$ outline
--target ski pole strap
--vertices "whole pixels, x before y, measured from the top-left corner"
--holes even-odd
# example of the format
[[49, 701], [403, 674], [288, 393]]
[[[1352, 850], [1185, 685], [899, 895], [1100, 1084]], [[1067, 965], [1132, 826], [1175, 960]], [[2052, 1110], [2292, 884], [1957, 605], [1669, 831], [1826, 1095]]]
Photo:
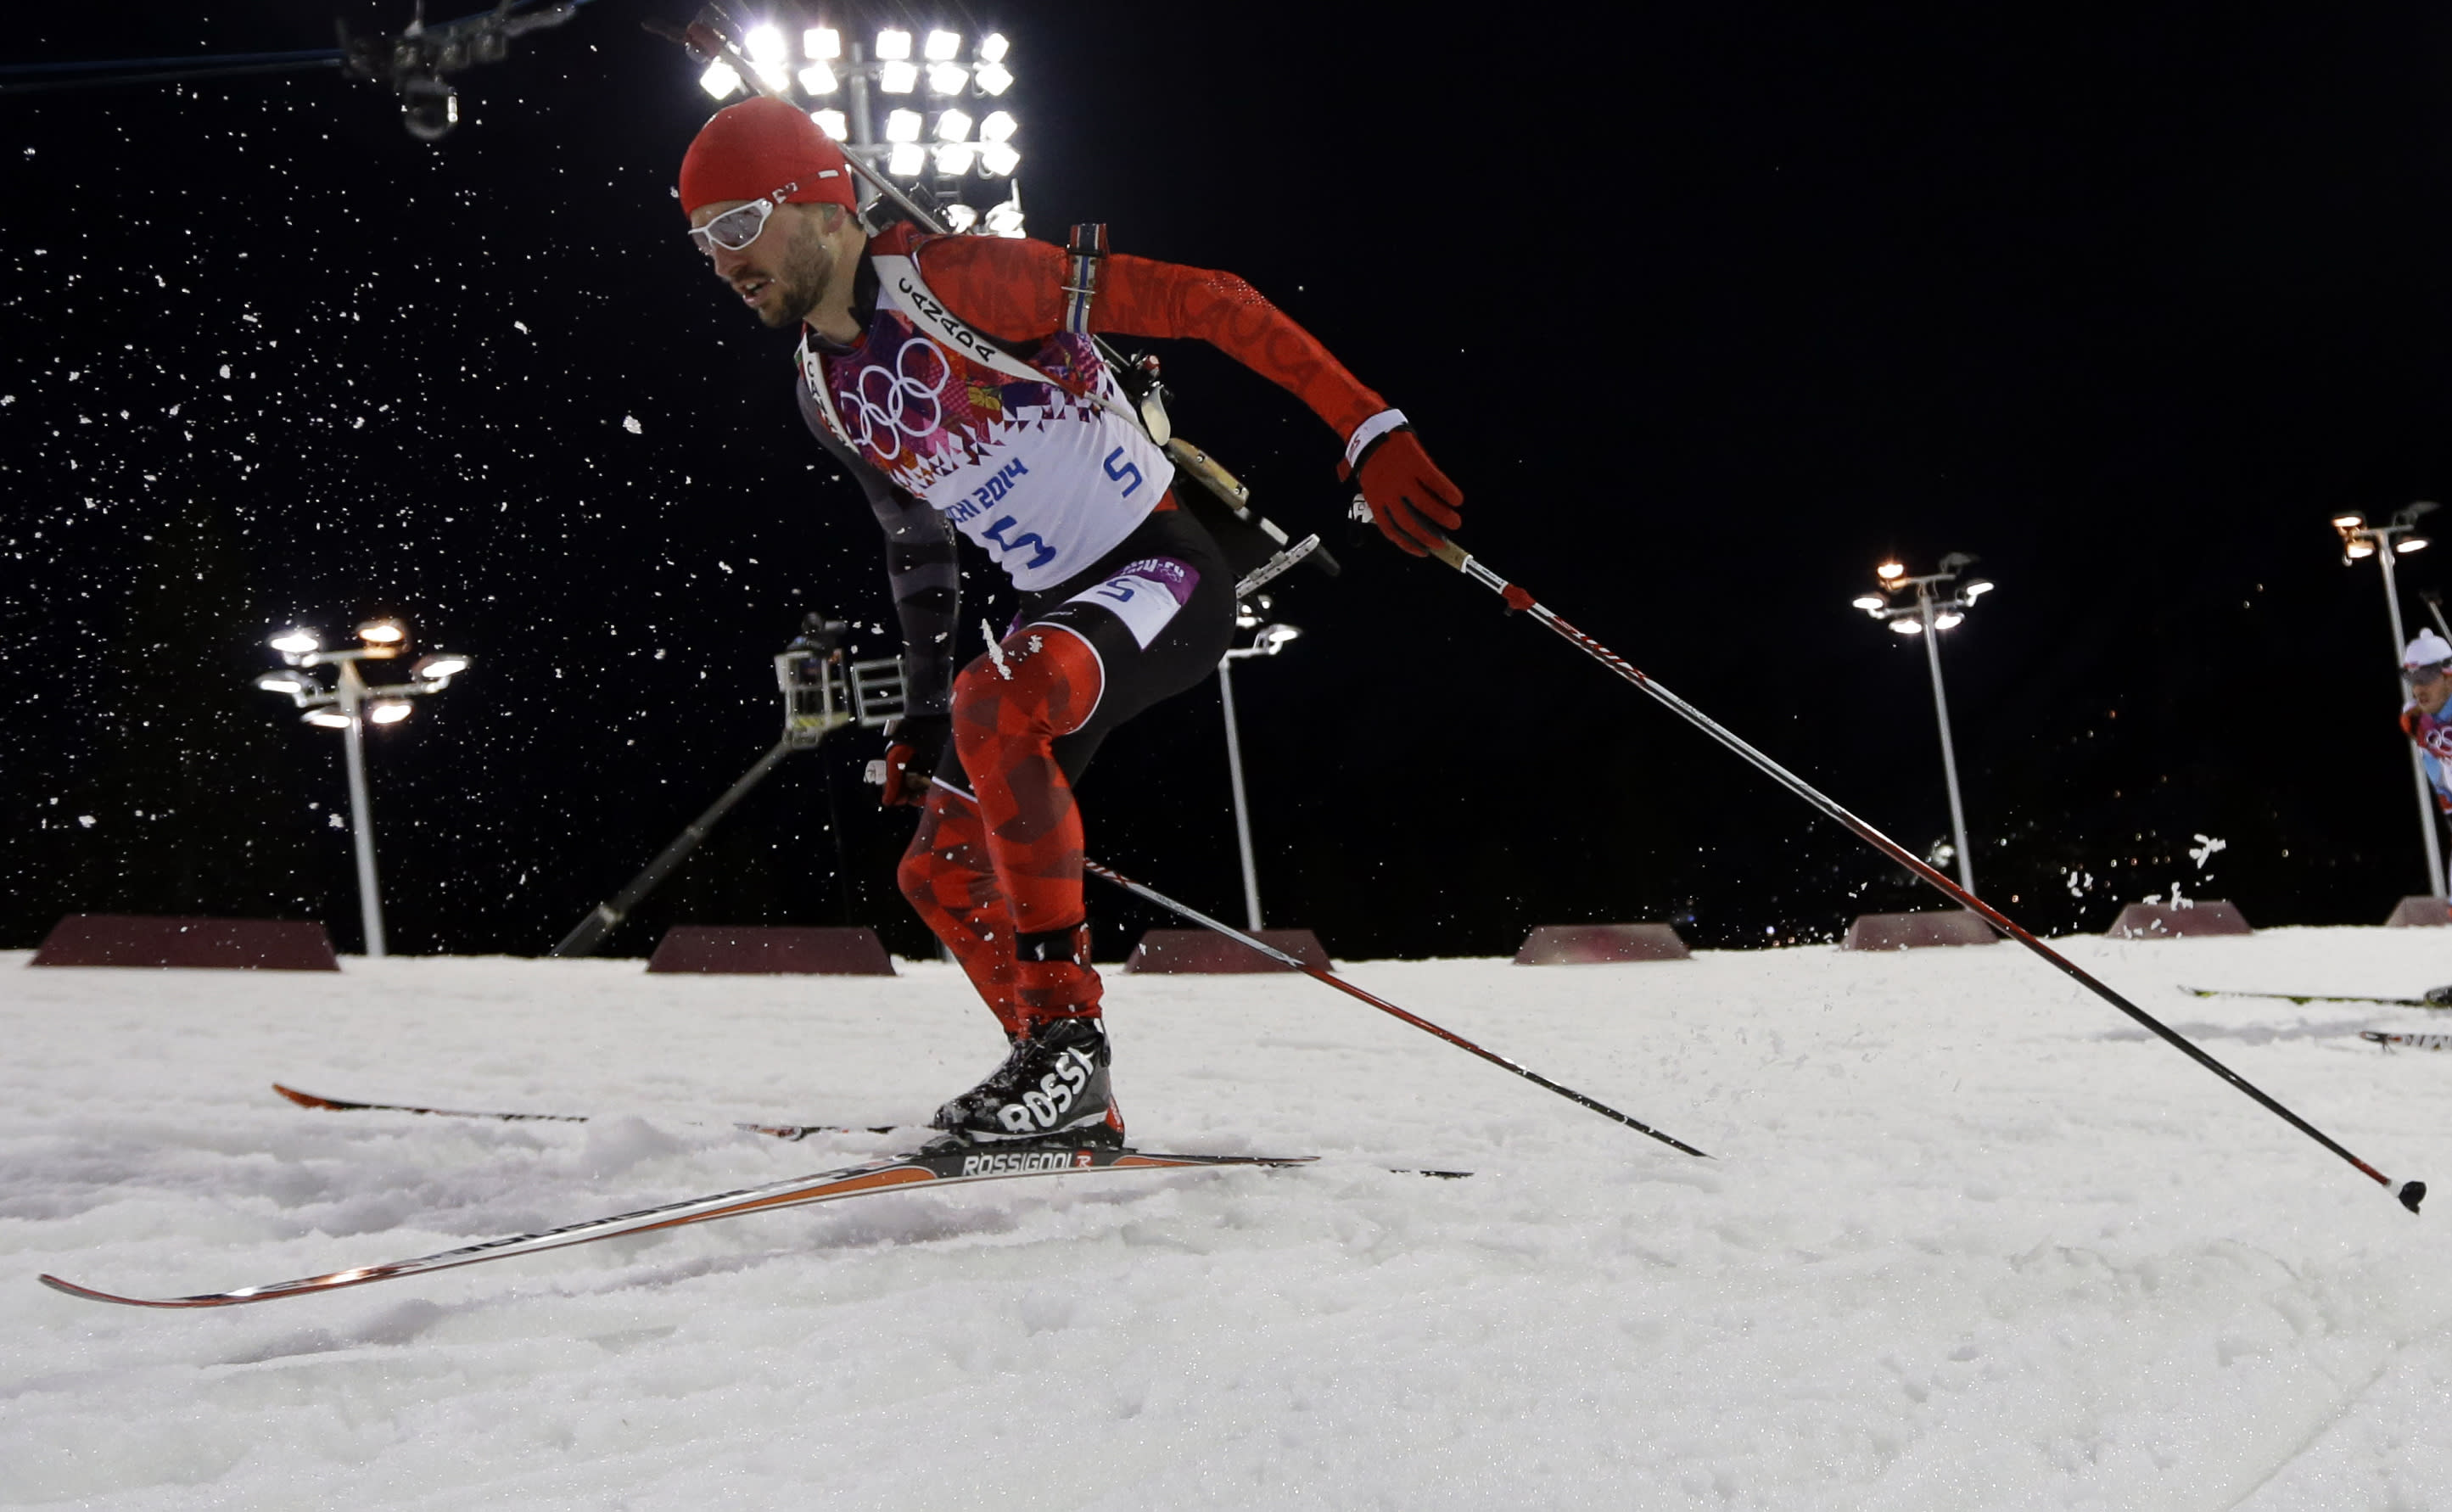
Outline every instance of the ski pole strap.
[[1064, 329], [1078, 334], [1088, 335], [1100, 268], [1108, 250], [1107, 227], [1102, 223], [1084, 223], [1074, 225], [1068, 249], [1070, 280], [1062, 286], [1066, 295]]

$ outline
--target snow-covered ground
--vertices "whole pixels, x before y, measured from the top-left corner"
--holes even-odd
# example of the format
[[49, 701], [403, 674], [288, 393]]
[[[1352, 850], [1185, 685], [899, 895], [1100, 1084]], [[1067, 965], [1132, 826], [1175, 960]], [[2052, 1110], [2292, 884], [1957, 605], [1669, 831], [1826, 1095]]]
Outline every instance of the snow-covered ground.
[[[636, 964], [460, 959], [350, 961], [343, 975], [29, 969], [0, 955], [0, 1504], [100, 1508], [1370, 1507], [2435, 1508], [2452, 1507], [2452, 1206], [2415, 1220], [2354, 1170], [2012, 945], [1858, 957], [1814, 946], [1620, 967], [1525, 968], [1478, 960], [1350, 966], [1361, 984], [1712, 1152], [1686, 1158], [1301, 978], [1112, 978], [1119, 1092], [1144, 1147], [1321, 1154], [1313, 1169], [1105, 1176], [952, 1188], [769, 1214], [294, 1301], [202, 1313], [114, 1309], [40, 1288], [37, 1271], [147, 1296], [282, 1280], [833, 1166], [898, 1142], [862, 1136], [794, 1145], [727, 1130], [725, 1120], [908, 1122], [994, 1063], [1000, 1042], [950, 967], [905, 965], [899, 980], [645, 977]], [[2431, 1025], [2422, 1010], [2185, 998], [2176, 984], [2404, 994], [2452, 978], [2452, 932], [2325, 928], [2212, 942], [2066, 942], [2070, 953], [2386, 1172], [2452, 1182], [2452, 1054], [2380, 1053], [2357, 1029]], [[298, 1110], [268, 1092], [272, 1079], [344, 1097], [607, 1114], [582, 1125]], [[1387, 1167], [1470, 1167], [1473, 1180], [1434, 1181]]]

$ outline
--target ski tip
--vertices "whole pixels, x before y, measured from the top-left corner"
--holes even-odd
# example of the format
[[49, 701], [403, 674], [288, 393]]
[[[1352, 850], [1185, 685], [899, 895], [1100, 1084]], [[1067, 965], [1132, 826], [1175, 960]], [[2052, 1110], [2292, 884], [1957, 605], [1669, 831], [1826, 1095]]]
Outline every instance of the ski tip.
[[37, 1278], [43, 1284], [67, 1295], [92, 1301], [135, 1305], [149, 1305], [140, 1300], [101, 1292], [65, 1280], [45, 1272]]
[[276, 1093], [297, 1104], [310, 1108], [335, 1110], [344, 1108], [346, 1104], [294, 1088], [276, 1082], [270, 1084]]
[[2412, 1180], [2401, 1183], [2394, 1194], [2402, 1205], [2413, 1214], [2417, 1214], [2427, 1190], [2426, 1184], [2422, 1181]]

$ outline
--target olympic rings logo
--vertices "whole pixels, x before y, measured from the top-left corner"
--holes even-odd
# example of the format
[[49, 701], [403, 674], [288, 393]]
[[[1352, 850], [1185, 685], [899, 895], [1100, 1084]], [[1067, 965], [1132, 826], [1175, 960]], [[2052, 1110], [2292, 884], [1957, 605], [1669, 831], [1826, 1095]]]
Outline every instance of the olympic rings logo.
[[[890, 463], [901, 454], [903, 437], [918, 440], [940, 428], [943, 421], [943, 392], [955, 370], [951, 358], [927, 338], [916, 335], [899, 349], [892, 368], [874, 364], [862, 368], [845, 398], [854, 407], [861, 446]], [[925, 378], [929, 359], [937, 369], [932, 382]], [[914, 353], [922, 355], [915, 369]]]

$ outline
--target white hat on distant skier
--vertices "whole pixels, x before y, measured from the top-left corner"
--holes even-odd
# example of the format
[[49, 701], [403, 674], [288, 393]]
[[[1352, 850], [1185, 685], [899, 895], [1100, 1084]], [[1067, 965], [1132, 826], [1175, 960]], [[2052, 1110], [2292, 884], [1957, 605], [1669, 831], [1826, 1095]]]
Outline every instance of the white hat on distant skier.
[[2415, 639], [2409, 642], [2403, 656], [2403, 667], [2409, 669], [2436, 666], [2452, 660], [2452, 644], [2432, 629], [2422, 629]]

